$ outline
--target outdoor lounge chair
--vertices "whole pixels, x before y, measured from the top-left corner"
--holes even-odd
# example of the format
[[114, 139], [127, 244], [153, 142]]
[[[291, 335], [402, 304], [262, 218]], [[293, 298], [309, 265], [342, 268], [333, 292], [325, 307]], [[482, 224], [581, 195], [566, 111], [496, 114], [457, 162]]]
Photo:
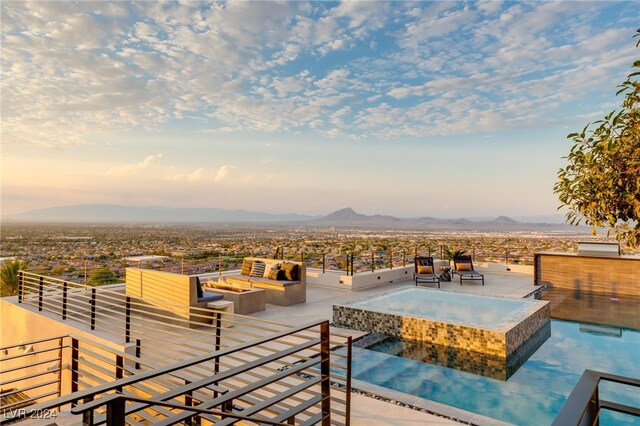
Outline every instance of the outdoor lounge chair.
[[437, 283], [439, 289], [440, 287], [440, 279], [439, 275], [435, 272], [434, 266], [433, 257], [420, 256], [416, 256], [414, 260], [414, 274], [416, 287], [420, 283]]
[[454, 257], [454, 274], [458, 274], [460, 277], [460, 286], [463, 280], [481, 280], [484, 287], [484, 275], [474, 270], [471, 256], [467, 255], [463, 255]]

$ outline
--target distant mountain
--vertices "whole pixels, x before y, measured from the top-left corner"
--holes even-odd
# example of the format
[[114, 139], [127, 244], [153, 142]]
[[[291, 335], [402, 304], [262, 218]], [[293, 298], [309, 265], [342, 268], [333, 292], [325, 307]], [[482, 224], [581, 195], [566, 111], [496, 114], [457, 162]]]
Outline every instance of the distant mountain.
[[338, 223], [357, 223], [398, 222], [402, 220], [392, 216], [374, 215], [370, 216], [356, 213], [352, 208], [348, 207], [335, 211], [315, 221], [318, 222], [324, 222], [333, 224]]
[[319, 226], [352, 227], [389, 228], [394, 229], [446, 231], [536, 231], [559, 230], [578, 230], [577, 228], [565, 223], [539, 223], [519, 222], [507, 216], [500, 216], [493, 219], [479, 220], [470, 220], [465, 218], [451, 219], [441, 219], [430, 217], [400, 218], [392, 216], [374, 215], [366, 215], [355, 212], [352, 208], [343, 208], [318, 219], [312, 220], [308, 222]]
[[205, 222], [210, 223], [277, 222], [306, 221], [316, 217], [296, 214], [273, 214], [240, 210], [229, 210], [214, 208], [177, 208], [153, 206], [127, 206], [107, 204], [82, 204], [78, 205], [64, 206], [33, 210], [19, 214], [9, 215], [2, 219], [17, 221], [52, 222], [75, 222], [86, 223], [90, 222], [107, 223], [137, 222], [144, 223], [196, 223]]
[[229, 224], [254, 223], [293, 224], [297, 226], [411, 230], [450, 231], [575, 231], [585, 230], [561, 223], [520, 222], [504, 215], [493, 219], [470, 220], [465, 218], [443, 219], [430, 217], [400, 218], [388, 215], [367, 215], [356, 212], [349, 207], [335, 211], [323, 217], [294, 214], [273, 214], [261, 212], [212, 208], [179, 208], [152, 206], [127, 206], [108, 204], [82, 204], [33, 210], [19, 214], [4, 216], [3, 221], [77, 223], [208, 223]]

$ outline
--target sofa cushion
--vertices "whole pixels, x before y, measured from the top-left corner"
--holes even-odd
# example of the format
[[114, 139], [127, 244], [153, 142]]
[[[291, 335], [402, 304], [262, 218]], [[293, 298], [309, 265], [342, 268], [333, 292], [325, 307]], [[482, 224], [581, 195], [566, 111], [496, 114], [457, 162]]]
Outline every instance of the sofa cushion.
[[269, 276], [265, 278], [269, 278], [271, 280], [280, 280], [284, 279], [284, 271], [281, 269], [269, 269]]
[[457, 263], [456, 266], [456, 270], [459, 271], [472, 271], [472, 265], [469, 263]]
[[433, 268], [432, 266], [418, 265], [417, 270], [418, 268], [417, 273], [420, 274], [433, 274]]
[[224, 295], [217, 293], [204, 292], [203, 295], [198, 297], [198, 303], [210, 302], [224, 299]]
[[242, 275], [246, 275], [248, 276], [250, 274], [252, 265], [253, 265], [253, 261], [247, 259], [243, 259], [242, 267], [241, 269], [241, 273]]
[[263, 276], [265, 278], [269, 278], [272, 270], [276, 270], [280, 269], [280, 264], [278, 263], [266, 263], [265, 270]]
[[299, 265], [292, 263], [284, 262], [282, 265], [281, 269], [284, 271], [285, 275], [285, 279], [289, 281], [295, 281], [299, 279]]
[[251, 277], [263, 277], [265, 268], [265, 263], [260, 261], [254, 261], [252, 265], [250, 274], [248, 275]]

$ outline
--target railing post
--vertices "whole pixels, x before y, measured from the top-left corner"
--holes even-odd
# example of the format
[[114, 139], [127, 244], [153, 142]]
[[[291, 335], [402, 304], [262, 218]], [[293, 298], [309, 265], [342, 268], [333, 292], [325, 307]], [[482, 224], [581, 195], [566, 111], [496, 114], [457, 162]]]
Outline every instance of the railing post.
[[[221, 348], [221, 311], [215, 311], [216, 320], [215, 337], [215, 352], [219, 351]], [[217, 355], [214, 359], [214, 375], [218, 374], [220, 370], [220, 366], [219, 362], [221, 358]], [[214, 390], [214, 399], [218, 397], [218, 392]], [[213, 383], [217, 386], [217, 381]]]
[[322, 258], [322, 271], [324, 275], [325, 272], [325, 253], [323, 253]]
[[402, 253], [402, 263], [403, 267], [406, 267], [406, 254], [404, 250]]
[[[135, 354], [136, 358], [139, 359], [140, 359], [141, 353], [141, 339], [136, 339]], [[135, 370], [140, 369], [140, 363], [136, 361], [135, 366]]]
[[[192, 391], [187, 391], [184, 396], [185, 400], [185, 405], [190, 407], [194, 406], [193, 393]], [[193, 417], [191, 417], [184, 422], [188, 425], [193, 425], [193, 420], [192, 422]], [[188, 386], [191, 382], [187, 380], [185, 380], [185, 386]], [[196, 420], [196, 424], [199, 424], [199, 417], [195, 416]]]
[[351, 257], [351, 276], [355, 275], [354, 274], [354, 256], [352, 252]]
[[79, 365], [79, 343], [78, 339], [71, 337], [71, 392], [73, 393], [78, 391], [78, 385], [79, 371], [78, 373]]
[[58, 339], [59, 350], [58, 353], [58, 366], [57, 364], [58, 372], [57, 376], [58, 384], [58, 397], [62, 397], [62, 381], [63, 359], [63, 337], [62, 337]]
[[96, 289], [92, 287], [91, 291], [91, 295], [90, 306], [91, 307], [90, 314], [90, 322], [91, 330], [95, 330], [96, 308]]
[[390, 269], [393, 269], [393, 252], [391, 248], [389, 251], [389, 265]]
[[305, 261], [304, 252], [303, 250], [301, 253], [300, 261], [303, 262]]
[[130, 296], [126, 296], [125, 315], [125, 342], [128, 343], [130, 342], [131, 326], [131, 300]]
[[62, 311], [62, 320], [66, 320], [67, 312], [67, 301], [68, 285], [67, 281], [63, 281], [63, 290]]
[[349, 254], [346, 254], [346, 265], [345, 263], [346, 269], [345, 267], [346, 271], [346, 275], [349, 276]]
[[505, 249], [505, 264], [508, 264], [508, 258], [509, 250], [507, 249]]
[[372, 249], [371, 258], [371, 272], [373, 273], [375, 270], [375, 256]]
[[18, 303], [22, 303], [23, 301], [23, 293], [24, 279], [24, 275], [23, 271], [19, 271], [18, 291]]
[[41, 311], [43, 310], [43, 301], [44, 281], [44, 277], [40, 275], [39, 280], [39, 289], [38, 306], [38, 310]]
[[320, 324], [321, 339], [320, 348], [321, 361], [320, 366], [322, 380], [321, 383], [321, 391], [322, 399], [321, 406], [323, 416], [322, 423], [323, 426], [331, 426], [331, 416], [330, 373], [330, 341], [329, 322], [326, 321]]
[[[121, 355], [116, 355], [115, 372], [115, 381], [124, 377], [124, 359]], [[122, 386], [119, 386], [115, 388], [116, 392], [122, 393]]]
[[350, 422], [351, 402], [352, 379], [351, 375], [352, 351], [352, 336], [347, 336], [347, 368], [345, 382], [345, 390], [346, 394], [345, 401], [346, 406], [345, 409], [345, 426], [350, 426]]
[[124, 397], [119, 397], [109, 401], [106, 405], [106, 426], [125, 426], [125, 401]]
[[[82, 422], [83, 426], [90, 426], [94, 425], [94, 421], [93, 410], [88, 410], [83, 413], [83, 418]], [[92, 401], [94, 397], [88, 397], [83, 399], [83, 403], [87, 403]]]

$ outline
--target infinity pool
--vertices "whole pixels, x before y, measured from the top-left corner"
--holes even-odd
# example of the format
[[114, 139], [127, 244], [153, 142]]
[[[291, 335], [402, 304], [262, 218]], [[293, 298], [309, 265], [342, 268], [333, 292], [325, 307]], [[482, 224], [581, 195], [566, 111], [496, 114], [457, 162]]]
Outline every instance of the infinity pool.
[[420, 288], [410, 288], [374, 296], [363, 300], [333, 305], [333, 322], [335, 326], [364, 331], [375, 332], [412, 340], [491, 355], [497, 357], [506, 358], [513, 354], [550, 321], [549, 302], [529, 299], [511, 299], [474, 295]]
[[446, 292], [420, 288], [410, 288], [405, 290], [374, 296], [364, 300], [350, 303], [350, 306], [385, 312], [395, 313], [406, 316], [415, 316], [450, 323], [493, 329], [501, 328], [505, 324], [518, 319], [530, 306], [529, 301]]
[[[555, 302], [559, 313], [562, 305], [573, 306], [574, 316], [589, 317], [591, 323], [552, 319], [551, 324], [551, 335], [507, 381], [497, 380], [467, 372], [367, 349], [353, 348], [353, 378], [518, 425], [550, 425], [585, 369], [589, 369], [638, 378], [640, 374], [640, 334], [638, 330], [640, 301], [623, 298], [593, 298], [582, 294], [579, 300], [570, 295], [562, 298], [562, 303]], [[601, 387], [602, 398], [633, 406], [640, 407], [640, 393], [638, 389], [608, 383]], [[638, 425], [638, 419], [603, 410], [601, 425]], [[610, 316], [619, 323], [615, 328], [607, 324]], [[386, 350], [390, 346], [378, 345], [377, 350]], [[599, 323], [598, 318], [608, 320]]]

